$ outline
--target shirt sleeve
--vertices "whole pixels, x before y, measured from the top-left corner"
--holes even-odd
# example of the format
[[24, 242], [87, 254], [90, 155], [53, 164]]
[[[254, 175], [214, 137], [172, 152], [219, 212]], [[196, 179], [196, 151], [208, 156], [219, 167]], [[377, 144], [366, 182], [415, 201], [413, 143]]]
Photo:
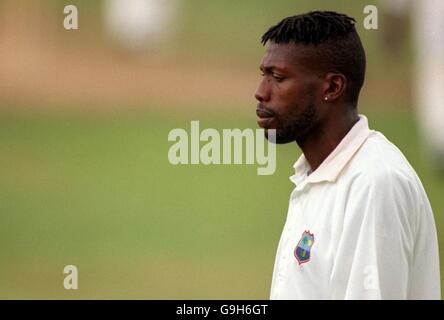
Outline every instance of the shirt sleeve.
[[[343, 230], [334, 255], [330, 284], [333, 299], [409, 299], [410, 276], [413, 271], [415, 243], [418, 222], [421, 209], [417, 194], [410, 181], [400, 174], [392, 172], [386, 172], [382, 170], [377, 173], [366, 173], [356, 177], [350, 187], [346, 203]], [[426, 265], [424, 271], [428, 271]]]

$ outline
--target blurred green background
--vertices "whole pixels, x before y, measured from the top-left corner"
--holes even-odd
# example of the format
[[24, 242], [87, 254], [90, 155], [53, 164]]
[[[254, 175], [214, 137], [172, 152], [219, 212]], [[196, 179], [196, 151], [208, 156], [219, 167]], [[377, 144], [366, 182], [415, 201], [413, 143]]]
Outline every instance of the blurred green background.
[[[256, 165], [173, 166], [168, 163], [168, 132], [174, 128], [189, 129], [191, 120], [200, 120], [200, 128], [256, 128], [254, 90], [259, 78], [258, 66], [264, 49], [258, 41], [265, 30], [285, 16], [316, 9], [337, 10], [355, 16], [368, 56], [367, 81], [360, 102], [360, 111], [368, 116], [371, 127], [381, 131], [402, 150], [421, 178], [434, 210], [441, 249], [444, 241], [444, 177], [439, 175], [423, 148], [412, 101], [410, 82], [414, 52], [407, 36], [396, 55], [385, 50], [383, 38], [384, 18], [380, 14], [380, 30], [370, 31], [362, 28], [363, 7], [371, 1], [253, 1], [219, 1], [185, 0], [177, 2], [176, 13], [172, 20], [173, 32], [164, 42], [136, 52], [130, 52], [109, 41], [102, 23], [103, 1], [69, 1], [79, 8], [80, 30], [70, 32], [63, 29], [63, 1], [2, 1], [0, 7], [0, 298], [7, 299], [98, 299], [268, 299], [275, 252], [286, 215], [289, 196], [293, 186], [288, 178], [300, 151], [295, 144], [277, 147], [277, 172], [271, 176], [256, 176]], [[66, 291], [63, 286], [63, 267], [70, 264], [79, 268], [79, 290]]]

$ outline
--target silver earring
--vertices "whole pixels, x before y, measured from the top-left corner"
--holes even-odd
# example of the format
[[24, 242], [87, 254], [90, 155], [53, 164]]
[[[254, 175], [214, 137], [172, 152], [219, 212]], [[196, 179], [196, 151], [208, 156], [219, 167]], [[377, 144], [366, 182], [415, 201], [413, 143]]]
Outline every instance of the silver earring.
[[325, 101], [328, 101], [328, 97], [326, 95], [324, 98]]

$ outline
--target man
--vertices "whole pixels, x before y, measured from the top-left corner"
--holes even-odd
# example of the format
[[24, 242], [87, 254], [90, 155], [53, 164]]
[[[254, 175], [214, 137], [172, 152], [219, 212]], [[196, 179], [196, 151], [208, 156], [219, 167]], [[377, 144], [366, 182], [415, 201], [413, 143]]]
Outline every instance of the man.
[[317, 11], [286, 18], [263, 34], [262, 43], [268, 46], [260, 66], [263, 78], [256, 92], [258, 124], [267, 130], [275, 129], [276, 143], [296, 142], [304, 153], [295, 164], [295, 174], [289, 179], [297, 185], [291, 194], [287, 218], [277, 251], [271, 290], [271, 299], [440, 299], [439, 257], [435, 224], [431, 208], [420, 180], [401, 152], [380, 133], [369, 129], [367, 118], [357, 112], [358, 97], [365, 77], [365, 53], [354, 25], [355, 19], [339, 13]]

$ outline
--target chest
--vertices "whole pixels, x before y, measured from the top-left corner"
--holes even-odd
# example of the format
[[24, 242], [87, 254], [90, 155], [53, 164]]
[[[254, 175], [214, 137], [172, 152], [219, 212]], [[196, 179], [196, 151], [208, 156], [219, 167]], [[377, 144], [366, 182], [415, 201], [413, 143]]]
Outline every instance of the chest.
[[[329, 281], [334, 262], [335, 252], [341, 237], [344, 220], [344, 215], [346, 203], [346, 197], [336, 188], [321, 187], [309, 192], [293, 192], [290, 199], [287, 217], [279, 244], [275, 271], [276, 283], [281, 283], [290, 288], [301, 288], [301, 290], [315, 290], [319, 292], [312, 292], [313, 296], [322, 296], [323, 292], [329, 292]], [[303, 296], [309, 296], [309, 292], [303, 292]], [[304, 282], [309, 289], [304, 289]]]

